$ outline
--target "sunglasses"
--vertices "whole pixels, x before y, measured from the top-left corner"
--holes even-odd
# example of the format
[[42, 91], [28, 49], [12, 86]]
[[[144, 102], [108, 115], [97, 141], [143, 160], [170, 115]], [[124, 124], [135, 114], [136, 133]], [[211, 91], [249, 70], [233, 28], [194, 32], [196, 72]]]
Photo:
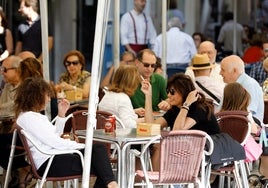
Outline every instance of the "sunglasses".
[[157, 64], [153, 64], [145, 63], [141, 61], [140, 61], [143, 65], [144, 67], [148, 68], [150, 66], [152, 68], [156, 68], [157, 66]]
[[69, 61], [67, 61], [63, 64], [65, 64], [65, 66], [76, 65], [77, 65], [81, 62], [77, 61], [71, 61], [73, 62]]
[[174, 95], [176, 91], [174, 90], [176, 89], [171, 88], [173, 89], [167, 88], [166, 90], [167, 94], [170, 93], [172, 95]]
[[7, 70], [18, 69], [15, 67], [7, 68], [2, 66], [0, 68], [0, 72], [4, 72], [5, 73], [9, 71]]

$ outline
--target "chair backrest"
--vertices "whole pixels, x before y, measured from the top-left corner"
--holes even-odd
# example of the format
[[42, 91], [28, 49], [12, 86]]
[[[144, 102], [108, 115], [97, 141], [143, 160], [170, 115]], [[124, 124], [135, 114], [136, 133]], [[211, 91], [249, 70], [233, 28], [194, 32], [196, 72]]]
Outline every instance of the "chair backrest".
[[[16, 123], [16, 129], [19, 136], [22, 142], [24, 148], [26, 152], [28, 161], [30, 163], [33, 175], [34, 175], [34, 177], [41, 180], [43, 178], [42, 176], [38, 174], [37, 169], [35, 165], [31, 151], [29, 146], [28, 141], [32, 143], [34, 147], [35, 147], [41, 152], [42, 152], [40, 148], [35, 142], [33, 138], [24, 130], [18, 125]], [[45, 177], [46, 181], [62, 181], [72, 179], [77, 179], [82, 177], [82, 173], [81, 175], [77, 175], [58, 177]]]
[[[72, 124], [72, 128], [74, 132], [77, 130], [85, 130], [87, 125], [87, 122], [88, 110], [80, 110], [73, 112], [73, 117], [71, 118]], [[96, 112], [96, 129], [104, 129], [104, 126], [106, 121], [109, 116], [113, 115], [113, 114], [106, 111], [102, 111], [98, 110]], [[124, 128], [125, 128], [124, 124], [122, 122], [117, 116], [116, 118], [116, 124], [121, 127]]]
[[161, 145], [160, 165], [159, 178], [159, 183], [172, 183], [177, 182], [175, 183], [186, 182], [195, 182], [198, 178], [201, 166], [202, 158], [203, 160], [207, 134], [205, 132], [197, 130], [181, 130], [177, 131], [172, 131], [162, 136], [160, 143]]
[[218, 123], [221, 130], [221, 132], [223, 132], [229, 134], [230, 136], [241, 144], [243, 145], [250, 134], [251, 130], [249, 121], [247, 117], [247, 112], [239, 111], [227, 111], [225, 112], [221, 112], [217, 114]]
[[[88, 111], [88, 107], [79, 105], [80, 104], [75, 104], [71, 106], [66, 113], [66, 115], [72, 114], [73, 113], [77, 111], [83, 110]], [[72, 128], [73, 128], [73, 124], [72, 119], [68, 119], [65, 124], [64, 131], [64, 133], [71, 132]]]

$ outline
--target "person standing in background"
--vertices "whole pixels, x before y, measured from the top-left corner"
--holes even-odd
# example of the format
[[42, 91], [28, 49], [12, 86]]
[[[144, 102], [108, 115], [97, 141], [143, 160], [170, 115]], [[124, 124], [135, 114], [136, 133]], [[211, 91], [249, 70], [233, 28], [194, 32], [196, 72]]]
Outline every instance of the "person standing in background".
[[8, 26], [8, 22], [4, 12], [3, 11], [1, 7], [0, 12], [0, 23], [1, 21], [0, 28], [0, 62], [1, 62], [7, 58], [13, 51], [13, 39], [12, 34]]
[[121, 19], [120, 27], [121, 43], [125, 48], [126, 51], [129, 51], [136, 55], [140, 50], [145, 49], [154, 45], [154, 41], [156, 37], [157, 34], [151, 18], [150, 16], [144, 13], [144, 9], [146, 5], [146, 0], [133, 0], [134, 4], [134, 9], [124, 14]]
[[167, 12], [168, 16], [168, 20], [172, 18], [173, 17], [178, 17], [181, 22], [182, 26], [182, 30], [185, 27], [186, 23], [184, 15], [182, 11], [178, 9], [177, 5], [177, 1], [175, 0], [170, 0], [168, 4], [168, 10]]
[[198, 32], [194, 32], [192, 35], [192, 37], [194, 41], [197, 51], [200, 45], [203, 41], [206, 41], [206, 38], [202, 33]]
[[[42, 63], [42, 47], [41, 26], [41, 21], [40, 17], [38, 13], [38, 0], [20, 0], [20, 7], [18, 11], [24, 16], [26, 17], [26, 21], [22, 23], [18, 26], [18, 41], [16, 42], [15, 55], [17, 55], [22, 51], [28, 51], [32, 52]], [[51, 33], [49, 29], [48, 44], [48, 49], [51, 50], [53, 46], [53, 38], [51, 35]]]
[[220, 31], [217, 41], [219, 44], [223, 44], [223, 51], [225, 55], [229, 55], [233, 54], [233, 37], [234, 31], [233, 33], [234, 28], [234, 24], [235, 24], [237, 36], [237, 43], [236, 45], [237, 55], [242, 56], [243, 54], [243, 50], [242, 43], [246, 41], [247, 41], [247, 37], [243, 27], [240, 23], [235, 23], [233, 19], [233, 13], [231, 12], [227, 12], [224, 16], [225, 22], [221, 28]]
[[[168, 77], [170, 77], [174, 74], [178, 72], [185, 72], [186, 68], [188, 67], [190, 62], [193, 57], [197, 52], [193, 39], [190, 35], [182, 31], [181, 32], [182, 25], [178, 17], [172, 17], [168, 22], [168, 27], [169, 29], [166, 34], [167, 45], [166, 48], [167, 53], [166, 55], [167, 71]], [[155, 44], [153, 50], [158, 58], [162, 56], [162, 34], [161, 34], [157, 36]]]
[[[1, 64], [13, 51], [13, 37], [11, 32], [9, 28], [8, 27], [8, 22], [4, 12], [2, 9], [2, 7], [0, 7], [0, 60]], [[4, 89], [4, 83], [2, 75], [0, 78], [0, 84], [1, 82], [0, 89], [0, 96], [2, 92], [3, 87]]]

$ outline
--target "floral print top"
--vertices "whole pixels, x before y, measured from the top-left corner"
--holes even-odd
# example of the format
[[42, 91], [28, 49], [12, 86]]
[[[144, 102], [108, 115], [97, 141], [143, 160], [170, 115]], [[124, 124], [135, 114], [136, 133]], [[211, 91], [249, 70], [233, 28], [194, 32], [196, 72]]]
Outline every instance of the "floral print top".
[[87, 71], [83, 70], [79, 76], [77, 81], [74, 84], [71, 80], [71, 78], [68, 72], [61, 74], [59, 81], [59, 83], [64, 82], [65, 82], [72, 85], [77, 87], [78, 88], [83, 88], [83, 86], [86, 82], [90, 82], [91, 73]]

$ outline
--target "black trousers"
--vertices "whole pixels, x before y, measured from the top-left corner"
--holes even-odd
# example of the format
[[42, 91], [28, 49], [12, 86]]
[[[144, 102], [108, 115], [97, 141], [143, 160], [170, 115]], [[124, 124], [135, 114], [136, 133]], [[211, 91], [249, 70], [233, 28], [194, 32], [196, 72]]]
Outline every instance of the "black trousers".
[[[5, 134], [0, 134], [0, 166], [6, 170], [8, 165], [10, 152], [11, 150], [11, 146], [13, 135], [13, 133], [9, 133]], [[12, 170], [28, 166], [29, 165], [25, 160], [25, 155], [20, 155], [20, 154], [24, 153], [24, 150], [19, 149], [15, 149], [15, 153], [13, 154], [17, 157], [14, 157], [12, 166]], [[18, 136], [17, 139], [16, 146], [22, 146], [21, 140]], [[17, 155], [19, 156], [16, 156]]]
[[[96, 182], [95, 183], [94, 188], [105, 188], [111, 181], [115, 181], [115, 179], [111, 166], [110, 161], [107, 155], [107, 150], [105, 146], [101, 144], [97, 143], [93, 144], [92, 148], [91, 167], [91, 174], [93, 174], [97, 176]], [[82, 174], [82, 167], [80, 157], [76, 154], [65, 154], [63, 155], [59, 155], [55, 156], [51, 165], [50, 169], [48, 173], [48, 176], [55, 176], [59, 177], [64, 176], [75, 175]], [[38, 169], [38, 173], [42, 176], [44, 172], [48, 162], [48, 160], [41, 165], [42, 166]], [[84, 150], [81, 150], [82, 153], [84, 153]]]

